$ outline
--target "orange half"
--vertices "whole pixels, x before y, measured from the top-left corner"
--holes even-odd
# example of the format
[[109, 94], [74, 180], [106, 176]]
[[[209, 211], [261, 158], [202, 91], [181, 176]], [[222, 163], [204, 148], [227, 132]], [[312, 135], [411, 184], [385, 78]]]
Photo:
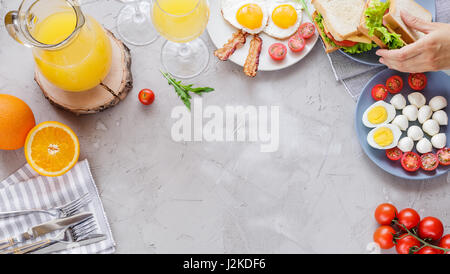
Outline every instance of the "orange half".
[[58, 122], [44, 122], [34, 127], [28, 134], [25, 144], [25, 156], [29, 165], [42, 176], [54, 177], [63, 175], [71, 169], [78, 161], [80, 150], [79, 140], [73, 131], [67, 126]]

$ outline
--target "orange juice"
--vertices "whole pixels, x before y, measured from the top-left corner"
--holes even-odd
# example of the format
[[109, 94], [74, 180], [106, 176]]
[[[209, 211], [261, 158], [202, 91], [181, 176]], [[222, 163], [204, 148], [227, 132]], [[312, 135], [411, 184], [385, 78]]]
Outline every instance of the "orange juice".
[[[85, 24], [66, 46], [56, 49], [51, 49], [47, 50], [39, 49], [34, 49], [33, 53], [38, 67], [42, 73], [51, 83], [60, 88], [67, 91], [77, 92], [88, 90], [97, 86], [106, 77], [110, 70], [112, 55], [112, 51], [110, 41], [101, 25], [92, 17], [87, 16]], [[77, 21], [76, 15], [72, 12], [59, 12], [51, 15], [36, 24], [32, 32], [33, 37], [41, 43], [52, 45], [58, 44], [68, 38], [74, 32]]]
[[169, 40], [179, 43], [183, 43], [191, 41], [199, 37], [205, 29], [209, 18], [209, 6], [206, 0], [155, 0], [153, 6], [153, 11], [152, 16], [154, 25], [158, 29], [159, 33]]

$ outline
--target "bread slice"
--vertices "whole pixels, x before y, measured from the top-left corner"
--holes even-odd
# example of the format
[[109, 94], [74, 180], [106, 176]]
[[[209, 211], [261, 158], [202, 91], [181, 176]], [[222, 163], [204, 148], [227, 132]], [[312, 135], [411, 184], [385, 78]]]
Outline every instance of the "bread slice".
[[328, 30], [338, 42], [345, 40], [349, 37], [359, 34], [358, 27], [361, 15], [364, 12], [365, 0], [313, 0], [311, 1], [315, 8], [324, 18], [326, 22]]
[[400, 13], [401, 10], [405, 10], [412, 15], [421, 19], [428, 22], [432, 22], [432, 14], [427, 10], [413, 0], [391, 0], [390, 8], [388, 13], [383, 17], [386, 27], [401, 35], [402, 39], [408, 44], [410, 44], [416, 41], [425, 35], [419, 31], [411, 29], [405, 24], [401, 18]]
[[364, 11], [361, 16], [360, 21], [360, 23], [358, 27], [358, 30], [373, 41], [374, 42], [381, 48], [385, 49], [388, 48], [386, 44], [374, 34], [375, 35], [369, 35], [369, 31], [367, 27], [366, 26], [366, 20], [365, 11], [368, 7], [371, 1], [372, 0], [368, 0], [365, 5], [364, 10]]
[[326, 34], [323, 32], [321, 30], [315, 20], [316, 16], [318, 15], [317, 11], [315, 11], [312, 16], [314, 24], [316, 25], [316, 29], [317, 29], [320, 35], [325, 46], [325, 49], [326, 53], [330, 53], [335, 51], [339, 49], [339, 47], [336, 47], [327, 42], [325, 38]]

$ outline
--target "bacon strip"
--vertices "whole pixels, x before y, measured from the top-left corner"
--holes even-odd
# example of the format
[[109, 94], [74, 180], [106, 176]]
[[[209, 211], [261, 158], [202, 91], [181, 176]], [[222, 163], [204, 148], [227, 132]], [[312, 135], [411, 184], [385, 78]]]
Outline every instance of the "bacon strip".
[[258, 35], [254, 35], [254, 36], [250, 44], [249, 54], [248, 55], [244, 65], [244, 72], [247, 76], [251, 77], [255, 77], [258, 69], [260, 56], [262, 47], [262, 40]]
[[238, 49], [242, 47], [246, 42], [246, 36], [249, 35], [241, 30], [239, 30], [233, 34], [232, 38], [228, 40], [228, 41], [222, 48], [218, 49], [214, 52], [214, 55], [219, 59], [223, 61], [224, 61], [228, 60], [231, 55]]

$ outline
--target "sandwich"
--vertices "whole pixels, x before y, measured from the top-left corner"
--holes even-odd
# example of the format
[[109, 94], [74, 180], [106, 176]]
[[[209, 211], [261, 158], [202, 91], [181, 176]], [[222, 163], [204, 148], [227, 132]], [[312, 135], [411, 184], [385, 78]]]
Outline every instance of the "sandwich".
[[358, 28], [361, 22], [361, 17], [366, 7], [366, 3], [365, 0], [311, 0], [316, 10], [313, 15], [314, 22], [325, 46], [326, 53], [329, 53], [340, 49], [347, 53], [354, 54], [370, 51], [377, 46], [370, 37], [361, 32]]
[[401, 18], [400, 13], [401, 10], [405, 10], [412, 15], [428, 22], [432, 21], [432, 14], [413, 0], [387, 0], [386, 2], [382, 2], [379, 0], [368, 0], [365, 7], [358, 29], [361, 32], [372, 39], [372, 41], [382, 48], [389, 49], [397, 49], [414, 42], [421, 38], [424, 34], [416, 30], [413, 30], [406, 26]]

